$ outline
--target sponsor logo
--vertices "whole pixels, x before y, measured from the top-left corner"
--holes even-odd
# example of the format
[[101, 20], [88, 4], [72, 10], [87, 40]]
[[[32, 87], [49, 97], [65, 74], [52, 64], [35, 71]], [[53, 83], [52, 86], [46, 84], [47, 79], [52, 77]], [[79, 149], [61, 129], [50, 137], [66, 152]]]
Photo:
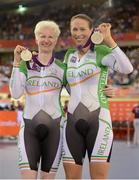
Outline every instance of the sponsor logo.
[[76, 63], [77, 59], [77, 57], [73, 56], [72, 56], [70, 60], [70, 62], [75, 63]]
[[[56, 76], [58, 73], [58, 71], [54, 68], [52, 67], [47, 70], [47, 71], [49, 75], [54, 75]], [[51, 74], [49, 74], [49, 73], [50, 73]]]

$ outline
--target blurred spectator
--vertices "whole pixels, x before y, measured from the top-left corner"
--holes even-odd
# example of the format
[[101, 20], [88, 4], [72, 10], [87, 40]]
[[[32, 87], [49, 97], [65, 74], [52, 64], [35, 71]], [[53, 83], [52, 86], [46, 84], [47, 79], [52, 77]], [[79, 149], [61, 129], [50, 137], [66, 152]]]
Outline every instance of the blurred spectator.
[[133, 108], [132, 112], [134, 113], [135, 118], [133, 122], [134, 128], [134, 138], [133, 142], [135, 145], [139, 145], [139, 103]]
[[16, 109], [15, 103], [16, 102], [12, 101], [9, 108], [8, 109], [12, 111], [15, 111]]

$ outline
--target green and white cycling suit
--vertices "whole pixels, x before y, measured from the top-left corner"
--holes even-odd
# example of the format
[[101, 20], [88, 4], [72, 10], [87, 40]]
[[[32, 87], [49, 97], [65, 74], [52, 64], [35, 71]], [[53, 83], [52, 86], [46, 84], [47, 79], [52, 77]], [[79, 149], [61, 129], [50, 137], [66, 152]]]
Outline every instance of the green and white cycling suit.
[[116, 49], [111, 49], [104, 45], [97, 45], [94, 50], [90, 50], [84, 55], [79, 60], [78, 53], [75, 49], [69, 49], [65, 57], [65, 62], [67, 65], [67, 74], [66, 72], [67, 79], [70, 89], [70, 98], [68, 108], [67, 121], [64, 126], [64, 137], [63, 141], [64, 145], [63, 150], [63, 159], [65, 162], [74, 163], [81, 165], [83, 161], [86, 151], [88, 152], [89, 161], [98, 162], [105, 162], [109, 161], [110, 157], [110, 153], [112, 148], [113, 136], [112, 126], [110, 112], [109, 110], [107, 97], [103, 93], [104, 86], [107, 84], [108, 67], [109, 68], [122, 73], [127, 74], [132, 72], [133, 68], [128, 58], [119, 47], [114, 48]]
[[23, 116], [24, 121], [22, 122], [19, 134], [18, 148], [19, 150], [19, 165], [21, 169], [27, 169], [38, 170], [38, 165], [41, 158], [41, 170], [46, 172], [55, 171], [57, 170], [60, 161], [61, 155], [62, 137], [61, 120], [63, 113], [61, 106], [60, 99], [60, 94], [65, 81], [65, 74], [66, 66], [63, 65], [63, 63], [56, 59], [53, 59], [49, 66], [44, 66], [38, 61], [37, 56], [34, 56], [32, 60], [28, 62], [21, 61], [19, 68], [14, 67], [12, 73], [10, 83], [10, 88], [12, 97], [17, 99], [25, 93], [25, 104]]

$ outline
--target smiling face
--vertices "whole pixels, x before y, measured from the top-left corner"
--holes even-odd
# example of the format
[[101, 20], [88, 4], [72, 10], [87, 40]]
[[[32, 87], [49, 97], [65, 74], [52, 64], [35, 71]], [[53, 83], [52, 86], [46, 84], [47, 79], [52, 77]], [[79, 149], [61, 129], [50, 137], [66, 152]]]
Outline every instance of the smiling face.
[[71, 35], [76, 45], [77, 46], [81, 46], [85, 45], [89, 38], [91, 34], [92, 30], [92, 28], [90, 28], [89, 23], [87, 20], [80, 18], [76, 18], [72, 20], [70, 24]]
[[39, 31], [36, 37], [36, 42], [38, 46], [39, 52], [44, 53], [51, 53], [54, 49], [57, 42], [58, 37], [56, 35], [55, 30], [51, 27], [42, 27]]

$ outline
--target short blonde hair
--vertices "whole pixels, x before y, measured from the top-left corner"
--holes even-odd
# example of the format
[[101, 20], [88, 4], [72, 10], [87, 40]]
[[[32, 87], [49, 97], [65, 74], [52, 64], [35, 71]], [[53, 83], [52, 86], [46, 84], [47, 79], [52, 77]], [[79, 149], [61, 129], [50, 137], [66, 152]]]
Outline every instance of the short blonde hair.
[[34, 31], [34, 32], [36, 39], [39, 33], [42, 28], [50, 28], [54, 29], [56, 38], [58, 38], [61, 32], [59, 27], [57, 23], [53, 21], [49, 20], [42, 20], [44, 21], [39, 21], [36, 25]]

